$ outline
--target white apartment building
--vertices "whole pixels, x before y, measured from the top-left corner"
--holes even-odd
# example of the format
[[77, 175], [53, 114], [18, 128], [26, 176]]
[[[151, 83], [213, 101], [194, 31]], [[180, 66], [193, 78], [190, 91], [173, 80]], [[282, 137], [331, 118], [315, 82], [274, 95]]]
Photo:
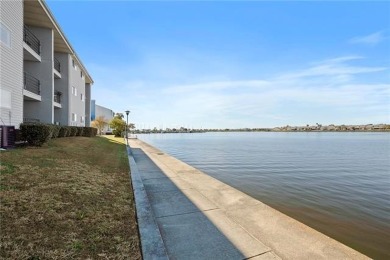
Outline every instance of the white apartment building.
[[12, 125], [18, 128], [21, 122], [37, 122], [79, 126], [90, 126], [90, 113], [91, 91], [93, 80], [79, 58], [43, 0], [15, 0], [13, 1], [0, 1], [0, 117], [2, 125]]

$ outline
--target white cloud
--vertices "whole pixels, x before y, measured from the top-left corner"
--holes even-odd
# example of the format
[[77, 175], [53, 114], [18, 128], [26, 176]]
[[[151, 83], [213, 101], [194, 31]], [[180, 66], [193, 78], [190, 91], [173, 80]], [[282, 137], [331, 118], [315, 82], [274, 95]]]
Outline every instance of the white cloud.
[[[240, 126], [259, 126], [260, 122], [266, 122], [264, 116], [269, 114], [268, 121], [272, 118], [272, 122], [293, 120], [290, 115], [289, 110], [307, 106], [312, 107], [311, 114], [316, 115], [315, 109], [322, 109], [321, 113], [334, 113], [338, 110], [349, 110], [356, 113], [367, 110], [386, 111], [387, 104], [384, 100], [390, 100], [390, 84], [367, 83], [367, 84], [356, 83], [353, 76], [360, 76], [364, 74], [385, 71], [385, 67], [363, 67], [355, 66], [345, 63], [356, 59], [351, 57], [340, 57], [335, 59], [327, 60], [316, 66], [310, 67], [301, 71], [283, 73], [277, 77], [264, 80], [247, 80], [207, 82], [190, 85], [171, 86], [163, 91], [173, 98], [170, 104], [172, 109], [187, 115], [187, 119], [203, 116], [204, 121], [222, 117], [226, 125], [231, 120], [239, 118], [244, 122]], [[339, 117], [335, 113], [334, 118]], [[350, 117], [353, 118], [353, 112]]]
[[[169, 127], [176, 127], [180, 126], [191, 127], [229, 128], [238, 127], [269, 127], [290, 124], [303, 124], [316, 122], [325, 123], [368, 123], [374, 118], [383, 122], [389, 121], [388, 111], [390, 96], [390, 84], [371, 80], [376, 73], [386, 72], [389, 68], [381, 67], [357, 66], [352, 63], [356, 60], [363, 58], [358, 56], [344, 56], [317, 62], [303, 70], [295, 71], [285, 71], [274, 77], [251, 79], [230, 80], [226, 78], [201, 82], [195, 75], [188, 80], [188, 84], [168, 82], [145, 78], [136, 80], [132, 74], [128, 75], [130, 69], [125, 69], [121, 72], [105, 73], [115, 77], [102, 77], [94, 94], [100, 105], [99, 99], [106, 99], [104, 105], [123, 110], [128, 108], [132, 111], [131, 118], [138, 128]], [[356, 122], [362, 118], [366, 118], [364, 122]]]
[[373, 46], [383, 41], [387, 38], [382, 30], [368, 35], [363, 36], [355, 37], [349, 40], [350, 43], [355, 44], [364, 44]]
[[355, 55], [350, 55], [352, 56], [343, 56], [335, 58], [328, 59], [324, 61], [319, 62], [320, 64], [323, 63], [330, 64], [343, 63], [348, 61], [352, 61], [362, 59], [364, 59], [364, 57]]
[[263, 80], [237, 80], [239, 81], [233, 80], [229, 80], [231, 81], [216, 81], [200, 83], [195, 84], [183, 85], [176, 86], [165, 89], [167, 93], [175, 93], [193, 91], [214, 90], [214, 91], [218, 90], [222, 90], [234, 88], [238, 87], [245, 88], [260, 88], [265, 87], [270, 85], [270, 82]]
[[345, 56], [336, 58], [330, 59], [317, 63], [318, 65], [308, 68], [304, 70], [291, 73], [287, 73], [281, 76], [284, 78], [294, 78], [317, 77], [327, 77], [329, 80], [329, 77], [337, 77], [358, 74], [377, 72], [388, 70], [384, 67], [366, 67], [350, 65], [345, 62], [351, 61], [363, 58], [359, 56]]

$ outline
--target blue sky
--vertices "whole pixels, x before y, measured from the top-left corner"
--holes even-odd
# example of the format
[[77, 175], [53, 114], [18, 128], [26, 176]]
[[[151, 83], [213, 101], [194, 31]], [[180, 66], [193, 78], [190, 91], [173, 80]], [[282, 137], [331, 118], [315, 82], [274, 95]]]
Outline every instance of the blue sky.
[[130, 121], [134, 122], [137, 128], [164, 128], [168, 127], [219, 128], [266, 127], [289, 125], [390, 123], [390, 2], [356, 1], [329, 2], [307, 1], [294, 2], [272, 1], [220, 1], [216, 2], [204, 1], [48, 1], [49, 6], [60, 25], [94, 80], [92, 96], [98, 104], [120, 112], [131, 109]]

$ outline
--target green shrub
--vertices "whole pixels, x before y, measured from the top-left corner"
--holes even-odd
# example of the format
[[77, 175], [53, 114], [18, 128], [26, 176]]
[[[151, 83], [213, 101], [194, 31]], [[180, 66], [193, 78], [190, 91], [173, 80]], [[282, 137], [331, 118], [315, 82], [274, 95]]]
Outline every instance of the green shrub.
[[79, 127], [75, 127], [75, 135], [73, 136], [79, 136], [79, 130], [80, 132]]
[[78, 129], [77, 128], [76, 126], [69, 126], [70, 132], [69, 136], [72, 137], [76, 136], [77, 134]]
[[57, 125], [50, 125], [52, 133], [51, 139], [52, 138], [58, 138], [59, 136], [59, 134], [61, 127]]
[[87, 137], [91, 137], [92, 136], [92, 132], [91, 127], [85, 127], [83, 132], [83, 136]]
[[114, 136], [116, 137], [120, 137], [124, 134], [123, 133], [121, 130], [115, 129], [113, 131]]
[[59, 132], [58, 137], [66, 137], [68, 133], [68, 127], [66, 126], [61, 126]]
[[113, 133], [115, 136], [116, 137], [121, 137], [123, 132], [126, 130], [126, 121], [123, 120], [123, 115], [119, 113], [117, 113], [115, 117], [111, 120], [109, 124], [112, 129], [113, 129]]
[[37, 123], [27, 123], [29, 124], [22, 123], [20, 126], [21, 135], [23, 140], [27, 141], [29, 145], [34, 146], [41, 146], [48, 141], [49, 141], [52, 135], [52, 129], [50, 125]]
[[66, 126], [67, 130], [67, 134], [66, 137], [70, 137], [72, 133], [72, 127], [70, 126]]
[[77, 127], [78, 129], [77, 136], [83, 136], [84, 128], [86, 127]]
[[84, 127], [83, 134], [83, 136], [88, 137], [95, 137], [97, 134], [98, 129], [93, 127]]
[[15, 129], [15, 142], [17, 142], [24, 141], [22, 137], [22, 135], [20, 129]]
[[90, 127], [63, 126], [54, 125], [50, 124], [34, 123], [22, 123], [19, 130], [20, 134], [20, 140], [27, 141], [29, 145], [34, 146], [41, 146], [52, 138], [66, 137], [73, 136], [78, 136], [95, 137], [98, 131], [96, 128]]
[[78, 132], [79, 130], [77, 126], [74, 126], [73, 129], [73, 133], [74, 135], [72, 136], [78, 136]]

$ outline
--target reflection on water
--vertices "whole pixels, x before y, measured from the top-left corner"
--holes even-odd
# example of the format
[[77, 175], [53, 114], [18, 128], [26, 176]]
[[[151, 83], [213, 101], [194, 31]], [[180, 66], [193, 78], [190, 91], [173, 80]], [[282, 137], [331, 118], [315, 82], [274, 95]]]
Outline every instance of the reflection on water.
[[261, 133], [211, 133], [189, 134], [162, 134], [138, 135], [139, 138], [177, 158], [291, 216], [296, 219], [376, 259], [390, 259], [390, 134], [386, 133]]

